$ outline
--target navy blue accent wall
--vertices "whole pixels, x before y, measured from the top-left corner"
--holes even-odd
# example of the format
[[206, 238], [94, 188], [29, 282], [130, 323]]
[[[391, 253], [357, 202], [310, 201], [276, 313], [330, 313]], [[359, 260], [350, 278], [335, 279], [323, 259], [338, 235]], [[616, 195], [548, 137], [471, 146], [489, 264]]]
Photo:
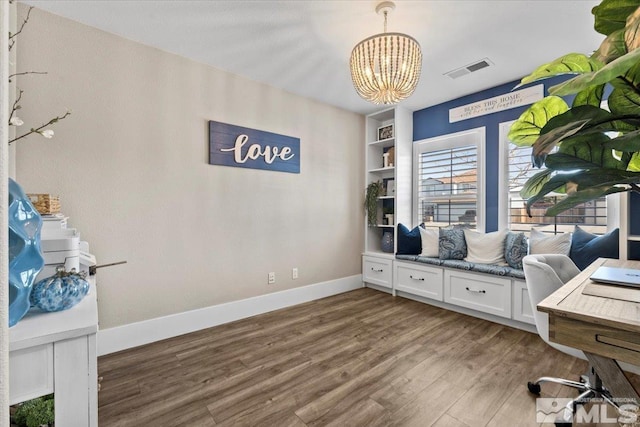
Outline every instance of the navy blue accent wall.
[[[529, 106], [524, 106], [469, 119], [449, 124], [449, 109], [509, 93], [520, 81], [514, 81], [499, 86], [414, 112], [413, 117], [413, 142], [424, 139], [481, 127], [486, 127], [486, 178], [485, 182], [486, 208], [486, 232], [496, 231], [498, 227], [498, 207], [499, 187], [498, 182], [499, 160], [499, 124], [503, 122], [517, 119]], [[546, 96], [548, 88], [567, 79], [572, 76], [561, 76], [528, 85], [544, 84]], [[573, 97], [567, 97], [566, 101], [570, 104]]]

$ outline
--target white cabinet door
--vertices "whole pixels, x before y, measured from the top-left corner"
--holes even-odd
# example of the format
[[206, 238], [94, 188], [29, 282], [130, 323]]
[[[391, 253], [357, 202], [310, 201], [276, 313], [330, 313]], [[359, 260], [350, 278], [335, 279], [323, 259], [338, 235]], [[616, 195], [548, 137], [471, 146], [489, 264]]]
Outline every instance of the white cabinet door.
[[506, 278], [494, 276], [475, 274], [452, 270], [445, 270], [444, 285], [445, 294], [444, 298], [445, 302], [491, 314], [507, 318], [511, 318], [511, 280]]
[[534, 318], [527, 288], [525, 282], [520, 280], [513, 280], [513, 302], [512, 306], [513, 312], [513, 319], [530, 324], [535, 324]]
[[390, 259], [381, 258], [369, 256], [363, 256], [363, 282], [369, 283], [392, 289], [392, 267], [393, 261]]
[[401, 291], [416, 295], [441, 301], [443, 300], [443, 269], [438, 267], [422, 266], [410, 264], [405, 264], [396, 261], [394, 265], [394, 283], [396, 291]]
[[10, 402], [11, 405], [55, 392], [54, 390], [53, 344], [49, 343], [41, 345], [9, 352]]

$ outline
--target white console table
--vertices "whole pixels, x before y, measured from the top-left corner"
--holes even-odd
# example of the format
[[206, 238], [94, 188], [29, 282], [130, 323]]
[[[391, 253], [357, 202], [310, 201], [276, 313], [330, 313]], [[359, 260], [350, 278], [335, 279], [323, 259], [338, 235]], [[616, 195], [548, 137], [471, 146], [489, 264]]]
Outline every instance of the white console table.
[[96, 335], [98, 328], [98, 322], [95, 277], [90, 280], [91, 287], [88, 295], [77, 305], [68, 310], [51, 313], [30, 312], [19, 322], [9, 330], [10, 349], [9, 360], [9, 382], [10, 405], [48, 394], [55, 393], [55, 422], [58, 427], [97, 427], [97, 366]]

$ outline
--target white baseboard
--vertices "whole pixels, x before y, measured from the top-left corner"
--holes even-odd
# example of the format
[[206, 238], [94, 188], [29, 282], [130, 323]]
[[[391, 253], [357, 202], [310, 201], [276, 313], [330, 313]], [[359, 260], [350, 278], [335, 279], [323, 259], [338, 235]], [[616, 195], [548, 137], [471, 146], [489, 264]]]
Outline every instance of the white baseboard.
[[310, 301], [350, 291], [363, 287], [362, 274], [352, 276], [292, 289], [272, 293], [241, 300], [175, 314], [107, 329], [98, 331], [97, 340], [98, 356], [104, 355], [207, 328]]

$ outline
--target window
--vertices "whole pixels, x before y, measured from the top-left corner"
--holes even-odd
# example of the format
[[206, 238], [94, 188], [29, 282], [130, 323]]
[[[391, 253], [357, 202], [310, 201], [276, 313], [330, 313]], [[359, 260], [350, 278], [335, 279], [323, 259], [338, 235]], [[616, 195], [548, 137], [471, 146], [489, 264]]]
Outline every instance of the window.
[[603, 234], [607, 232], [608, 205], [605, 197], [576, 206], [554, 217], [543, 216], [546, 209], [559, 201], [565, 195], [552, 193], [535, 204], [531, 207], [531, 217], [527, 214], [524, 201], [520, 196], [519, 192], [529, 178], [541, 170], [531, 165], [531, 147], [519, 147], [509, 142], [507, 138], [508, 132], [512, 122], [500, 124], [500, 136], [502, 147], [503, 160], [501, 164], [504, 169], [502, 173], [502, 197], [500, 209], [500, 213], [504, 216], [501, 220], [501, 227], [505, 227], [515, 231], [529, 231], [534, 226], [541, 231], [552, 233], [572, 232], [576, 224], [590, 233]]
[[484, 229], [483, 206], [480, 195], [483, 187], [482, 160], [482, 148], [484, 144], [484, 128], [472, 130], [416, 142], [414, 149], [414, 168], [416, 197], [414, 197], [414, 222], [436, 227], [459, 225], [475, 229]]

